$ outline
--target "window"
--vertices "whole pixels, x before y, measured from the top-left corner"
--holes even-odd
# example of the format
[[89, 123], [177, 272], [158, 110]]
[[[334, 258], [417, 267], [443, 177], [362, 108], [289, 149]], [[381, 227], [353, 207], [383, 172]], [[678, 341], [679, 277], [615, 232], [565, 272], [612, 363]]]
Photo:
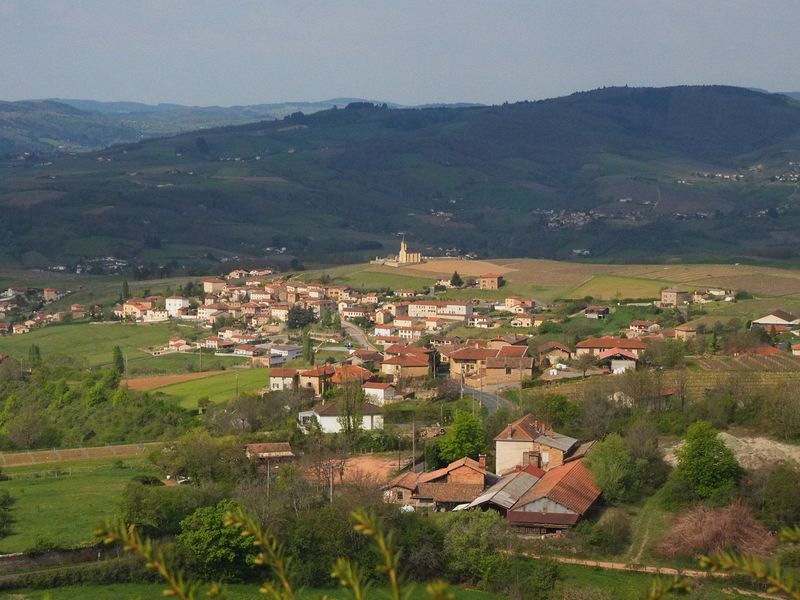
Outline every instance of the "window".
[[541, 462], [543, 466], [545, 466], [549, 464], [549, 452], [544, 450], [541, 454]]
[[404, 493], [402, 490], [398, 490], [396, 493], [397, 499], [401, 501], [404, 499]]

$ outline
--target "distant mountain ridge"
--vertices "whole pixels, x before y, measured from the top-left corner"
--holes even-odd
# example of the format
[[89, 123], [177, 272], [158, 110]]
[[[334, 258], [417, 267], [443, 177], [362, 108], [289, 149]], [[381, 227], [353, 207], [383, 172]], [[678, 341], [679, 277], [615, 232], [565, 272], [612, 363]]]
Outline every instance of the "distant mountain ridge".
[[0, 178], [0, 206], [8, 218], [0, 221], [0, 235], [8, 260], [34, 265], [95, 254], [169, 262], [224, 256], [262, 257], [286, 246], [286, 255], [319, 262], [355, 261], [395, 248], [398, 233], [405, 232], [414, 249], [430, 255], [454, 249], [484, 256], [583, 257], [631, 262], [673, 258], [700, 260], [800, 259], [800, 103], [788, 97], [727, 86], [677, 86], [666, 88], [605, 88], [542, 101], [459, 108], [390, 109], [382, 104], [359, 102], [310, 114], [296, 111], [278, 120], [212, 128], [116, 146], [81, 156], [51, 155], [47, 165], [35, 166], [32, 159], [6, 162]]
[[[352, 98], [337, 98], [315, 102], [287, 102], [223, 107], [219, 106], [189, 106], [172, 103], [147, 104], [139, 102], [52, 98], [43, 100], [30, 100], [14, 102], [0, 102], [0, 154], [17, 154], [25, 152], [84, 151], [100, 149], [116, 143], [132, 142], [147, 138], [168, 136], [201, 129], [279, 119], [298, 111], [308, 114], [337, 107], [341, 108], [352, 103], [372, 101]], [[471, 104], [431, 104], [424, 107], [463, 107]], [[397, 103], [385, 103], [391, 108], [403, 108]]]

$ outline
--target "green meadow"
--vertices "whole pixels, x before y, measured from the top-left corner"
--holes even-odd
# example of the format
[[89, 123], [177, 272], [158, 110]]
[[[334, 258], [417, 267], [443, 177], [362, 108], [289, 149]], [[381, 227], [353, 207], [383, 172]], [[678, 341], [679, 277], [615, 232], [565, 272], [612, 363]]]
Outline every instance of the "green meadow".
[[10, 479], [0, 482], [0, 489], [8, 490], [13, 500], [11, 533], [0, 539], [0, 553], [21, 552], [42, 544], [68, 548], [93, 544], [93, 530], [114, 515], [117, 500], [132, 477], [143, 474], [158, 475], [155, 469], [143, 457], [119, 459], [106, 459], [26, 466], [3, 469]]
[[241, 395], [255, 393], [268, 384], [269, 369], [231, 369], [226, 373], [157, 388], [153, 393], [161, 393], [177, 399], [180, 406], [189, 409], [194, 409], [198, 407], [198, 401], [203, 398], [208, 398], [211, 402], [220, 403], [236, 398], [237, 392]]

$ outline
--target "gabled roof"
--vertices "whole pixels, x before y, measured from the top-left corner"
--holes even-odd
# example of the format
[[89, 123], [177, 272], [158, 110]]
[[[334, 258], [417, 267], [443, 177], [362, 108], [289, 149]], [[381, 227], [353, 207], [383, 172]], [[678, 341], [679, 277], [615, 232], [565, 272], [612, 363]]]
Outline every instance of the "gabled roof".
[[271, 368], [269, 374], [269, 378], [293, 378], [297, 371], [296, 369], [290, 368]]
[[407, 355], [393, 356], [382, 361], [382, 364], [387, 365], [394, 365], [404, 367], [427, 367], [429, 364], [427, 357], [418, 355], [409, 354]]
[[419, 483], [426, 483], [434, 481], [447, 475], [452, 471], [458, 468], [466, 466], [486, 476], [494, 477], [494, 474], [481, 467], [477, 461], [468, 457], [464, 457], [450, 463], [445, 467], [429, 472], [421, 474], [419, 478]]
[[401, 344], [393, 344], [384, 348], [384, 354], [409, 355], [427, 355], [432, 351], [428, 349], [420, 347]]
[[335, 383], [356, 382], [362, 383], [373, 377], [372, 372], [357, 365], [343, 365], [335, 368], [335, 373], [331, 380]]
[[619, 357], [635, 361], [638, 360], [637, 356], [631, 351], [615, 347], [601, 352], [596, 356], [597, 360], [603, 360], [616, 357]]
[[255, 456], [259, 458], [286, 458], [294, 456], [293, 450], [288, 442], [272, 442], [270, 443], [252, 443], [247, 445], [246, 450], [248, 456]]
[[552, 430], [551, 426], [543, 420], [536, 418], [530, 413], [517, 420], [507, 425], [494, 439], [496, 441], [535, 441], [539, 436]]
[[484, 486], [480, 484], [456, 483], [419, 483], [414, 497], [422, 499], [430, 499], [436, 502], [461, 503], [472, 502], [483, 490]]
[[555, 350], [560, 350], [567, 353], [571, 354], [572, 350], [567, 346], [558, 342], [553, 341], [549, 341], [539, 345], [536, 349], [536, 353], [541, 354], [549, 352]]
[[457, 350], [449, 355], [452, 360], [485, 360], [491, 357], [495, 357], [497, 354], [497, 349], [483, 348], [465, 347]]
[[646, 345], [641, 339], [635, 338], [619, 338], [611, 336], [587, 339], [576, 344], [576, 348], [597, 348], [608, 349], [617, 348], [629, 350], [646, 350]]
[[416, 489], [417, 485], [417, 480], [420, 474], [412, 471], [407, 471], [397, 476], [386, 485], [386, 488], [399, 487], [412, 491]]
[[362, 388], [369, 389], [375, 389], [384, 390], [395, 387], [390, 383], [386, 383], [378, 382], [366, 381], [368, 382], [363, 383]]
[[332, 365], [326, 364], [309, 370], [301, 371], [300, 375], [304, 377], [332, 377], [335, 373], [335, 369]]
[[510, 345], [508, 346], [504, 346], [498, 349], [496, 356], [499, 357], [512, 357], [516, 358], [526, 356], [528, 355], [528, 346], [518, 346]]
[[548, 471], [534, 486], [521, 496], [511, 509], [511, 511], [521, 509], [530, 503], [543, 498], [547, 498], [565, 507], [569, 510], [580, 515], [584, 514], [598, 498], [601, 492], [594, 483], [590, 470], [580, 461], [574, 461]]
[[509, 368], [514, 369], [525, 369], [529, 370], [533, 368], [534, 364], [534, 359], [530, 357], [521, 357], [499, 356], [497, 357], [488, 358], [486, 362], [486, 368], [491, 369], [497, 369], [495, 368], [505, 369]]

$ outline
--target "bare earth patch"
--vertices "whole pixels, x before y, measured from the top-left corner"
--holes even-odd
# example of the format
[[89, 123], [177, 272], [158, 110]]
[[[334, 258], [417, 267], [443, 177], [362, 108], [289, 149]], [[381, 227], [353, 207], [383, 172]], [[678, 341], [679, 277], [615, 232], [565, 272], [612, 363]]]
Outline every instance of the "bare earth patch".
[[214, 371], [209, 371], [172, 375], [164, 375], [134, 378], [122, 380], [121, 383], [127, 385], [129, 389], [137, 391], [148, 391], [174, 384], [200, 379], [224, 373], [225, 371], [219, 370]]
[[19, 207], [23, 208], [33, 206], [44, 202], [56, 200], [63, 196], [64, 192], [49, 190], [30, 190], [10, 193], [0, 195], [0, 204], [7, 206]]
[[[783, 443], [763, 437], [752, 437], [748, 436], [736, 437], [726, 432], [722, 432], [718, 435], [733, 452], [741, 465], [748, 470], [753, 470], [765, 467], [779, 461], [800, 463], [800, 446]], [[674, 467], [677, 463], [675, 452], [683, 443], [668, 445], [663, 448], [665, 461]]]
[[388, 482], [392, 475], [398, 471], [398, 463], [397, 456], [364, 454], [366, 455], [361, 455], [348, 457], [345, 464], [344, 477], [345, 481], [358, 481], [370, 478], [381, 484]]

